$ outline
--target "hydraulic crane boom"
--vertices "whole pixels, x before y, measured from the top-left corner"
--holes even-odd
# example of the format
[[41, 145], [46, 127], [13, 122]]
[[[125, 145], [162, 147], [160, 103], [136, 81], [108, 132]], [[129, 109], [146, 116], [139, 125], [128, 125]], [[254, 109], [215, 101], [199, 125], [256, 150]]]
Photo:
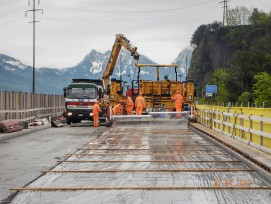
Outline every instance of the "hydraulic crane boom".
[[137, 51], [137, 47], [134, 47], [130, 42], [125, 36], [121, 34], [117, 34], [116, 37], [114, 45], [113, 45], [109, 60], [105, 70], [102, 77], [103, 77], [103, 80], [105, 89], [109, 90], [109, 86], [108, 88], [109, 82], [109, 78], [112, 74], [114, 70], [121, 48], [122, 47], [126, 48], [131, 54], [132, 57], [133, 55], [134, 60], [139, 60], [139, 55]]

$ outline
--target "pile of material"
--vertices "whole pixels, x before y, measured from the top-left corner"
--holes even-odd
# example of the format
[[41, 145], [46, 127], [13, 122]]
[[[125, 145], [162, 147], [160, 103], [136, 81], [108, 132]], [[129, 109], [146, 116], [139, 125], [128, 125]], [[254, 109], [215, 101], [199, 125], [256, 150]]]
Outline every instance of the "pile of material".
[[6, 122], [1, 122], [0, 125], [0, 132], [3, 133], [9, 133], [14, 132], [21, 131], [23, 128], [20, 122], [16, 121], [8, 121]]
[[51, 122], [51, 127], [63, 127], [66, 122], [66, 120], [63, 116], [59, 115], [56, 115], [52, 117]]
[[49, 123], [48, 119], [46, 118], [41, 119], [37, 119], [37, 116], [34, 121], [34, 122], [31, 123], [30, 126], [35, 126], [48, 125]]

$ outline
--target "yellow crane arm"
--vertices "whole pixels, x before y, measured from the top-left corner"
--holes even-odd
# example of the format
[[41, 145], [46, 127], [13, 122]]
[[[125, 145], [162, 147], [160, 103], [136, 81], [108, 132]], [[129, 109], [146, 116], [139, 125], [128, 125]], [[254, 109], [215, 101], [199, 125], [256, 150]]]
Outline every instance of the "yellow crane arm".
[[118, 58], [119, 52], [120, 54], [121, 47], [123, 47], [129, 51], [130, 51], [131, 55], [134, 59], [138, 61], [139, 59], [139, 55], [137, 52], [137, 47], [134, 47], [130, 42], [125, 36], [121, 34], [117, 34], [116, 37], [115, 42], [112, 48], [108, 63], [102, 77], [103, 78], [104, 84], [105, 89], [108, 89], [109, 82], [109, 78], [112, 74], [114, 70]]

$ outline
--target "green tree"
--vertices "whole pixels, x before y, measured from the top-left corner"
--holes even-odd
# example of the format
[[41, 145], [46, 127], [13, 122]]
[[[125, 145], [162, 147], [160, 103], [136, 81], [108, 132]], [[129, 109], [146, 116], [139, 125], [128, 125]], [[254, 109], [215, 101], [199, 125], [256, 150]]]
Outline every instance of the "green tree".
[[229, 10], [228, 13], [228, 25], [230, 26], [247, 25], [249, 24], [249, 20], [252, 13], [252, 10], [249, 9], [243, 6], [240, 6]]
[[192, 36], [190, 43], [192, 47], [193, 46], [194, 47], [199, 45], [202, 39], [205, 35], [205, 33], [208, 28], [208, 26], [206, 25], [203, 25], [199, 26]]
[[224, 102], [224, 103], [228, 102], [229, 96], [228, 90], [226, 88], [225, 84], [229, 77], [229, 74], [225, 69], [221, 68], [217, 68], [214, 73], [210, 82], [210, 84], [214, 84], [218, 85], [218, 91], [216, 95], [216, 102]]
[[266, 13], [262, 11], [258, 11], [258, 9], [254, 9], [250, 18], [251, 19], [249, 19], [252, 25], [257, 25], [270, 24], [271, 22], [271, 13]]
[[252, 102], [251, 99], [252, 101], [252, 96], [250, 92], [243, 92], [238, 98], [238, 102], [241, 103], [246, 106], [247, 103], [248, 105], [248, 102]]
[[226, 85], [227, 90], [231, 93], [231, 95], [230, 99], [233, 101], [237, 101], [239, 96], [244, 92], [251, 92], [252, 87], [253, 85], [253, 81], [254, 75], [255, 75], [260, 72], [270, 72], [270, 69], [268, 59], [268, 55], [258, 50], [254, 51], [236, 51], [233, 56], [229, 64], [230, 81], [227, 82]]
[[271, 105], [271, 75], [265, 72], [263, 72], [256, 74], [254, 77], [255, 82], [253, 85], [253, 94], [255, 97], [255, 101], [257, 104], [261, 104], [264, 103], [269, 106]]

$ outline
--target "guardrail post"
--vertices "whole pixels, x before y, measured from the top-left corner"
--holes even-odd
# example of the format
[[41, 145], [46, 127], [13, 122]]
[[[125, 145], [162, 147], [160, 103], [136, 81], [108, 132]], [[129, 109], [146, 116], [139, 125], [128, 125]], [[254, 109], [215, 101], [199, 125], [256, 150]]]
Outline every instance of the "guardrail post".
[[236, 131], [236, 127], [235, 129], [237, 122], [237, 115], [238, 117], [236, 110], [234, 115], [233, 113], [234, 117], [234, 124], [233, 129], [234, 131], [233, 132], [234, 136], [237, 136]]
[[[250, 129], [253, 129], [253, 122], [250, 116], [252, 116], [252, 114], [250, 114], [249, 119], [250, 125]], [[252, 142], [252, 141], [253, 137], [252, 139], [253, 135], [250, 131], [249, 133], [250, 137], [250, 142]]]
[[203, 123], [206, 127], [206, 112], [207, 111], [203, 110]]
[[209, 126], [210, 124], [210, 129], [213, 129], [213, 114], [212, 110], [209, 110], [209, 124], [210, 122]]
[[[221, 115], [220, 109], [218, 112], [218, 120], [221, 121], [220, 119]], [[219, 126], [221, 126], [219, 122], [218, 125], [218, 129], [222, 130], [220, 129], [221, 127]]]
[[224, 125], [225, 119], [226, 115], [225, 117], [223, 110], [222, 112], [222, 119], [223, 117], [222, 126], [222, 134], [224, 132], [225, 128], [225, 123]]
[[202, 110], [201, 115], [202, 116], [201, 119], [201, 123], [204, 124], [204, 110]]
[[[4, 102], [5, 100], [4, 104], [5, 103], [4, 107], [6, 112], [7, 108], [7, 91], [5, 91], [5, 95], [4, 98], [5, 96]], [[6, 121], [7, 119], [7, 114], [5, 111], [4, 115], [6, 116], [4, 117]]]
[[[260, 131], [264, 132], [263, 131], [263, 122], [261, 119], [260, 124]], [[260, 145], [263, 146], [263, 137], [264, 136], [260, 135]], [[263, 117], [263, 115], [260, 115], [260, 117]]]
[[[244, 130], [240, 130], [240, 134], [241, 138], [244, 138], [245, 136], [245, 131]], [[240, 124], [243, 128], [244, 126], [244, 118], [240, 118]], [[242, 117], [244, 113], [243, 112], [239, 113], [241, 114]]]
[[[232, 116], [227, 116], [227, 120], [229, 124], [230, 122], [230, 117]], [[228, 124], [228, 133], [230, 133], [230, 126]], [[229, 112], [228, 111], [228, 113], [229, 113]]]
[[204, 122], [204, 113], [205, 115], [204, 110], [202, 110], [201, 115], [202, 115], [201, 119], [201, 123], [204, 124], [205, 120]]
[[215, 130], [217, 125], [216, 126], [217, 123], [215, 121], [217, 117], [216, 116], [216, 110], [213, 110], [213, 115], [214, 113], [213, 118], [213, 130]]

